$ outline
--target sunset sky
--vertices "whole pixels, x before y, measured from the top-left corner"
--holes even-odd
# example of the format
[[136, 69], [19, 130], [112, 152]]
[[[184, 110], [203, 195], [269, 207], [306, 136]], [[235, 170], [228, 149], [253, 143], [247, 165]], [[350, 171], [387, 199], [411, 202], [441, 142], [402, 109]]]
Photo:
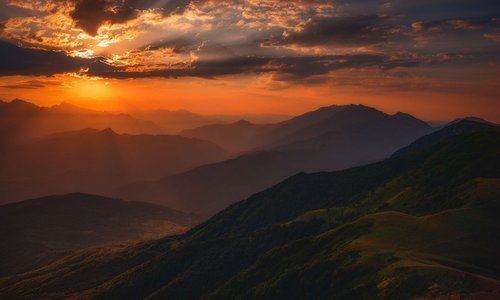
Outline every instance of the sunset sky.
[[362, 103], [390, 112], [405, 111], [428, 120], [447, 120], [462, 116], [477, 115], [500, 123], [500, 0], [441, 0], [401, 1], [295, 0], [233, 1], [185, 0], [0, 0], [0, 99], [5, 101], [20, 98], [42, 105], [51, 105], [65, 101], [96, 109], [119, 110], [164, 108], [169, 109], [185, 109], [202, 113], [268, 113], [295, 114], [330, 104]]

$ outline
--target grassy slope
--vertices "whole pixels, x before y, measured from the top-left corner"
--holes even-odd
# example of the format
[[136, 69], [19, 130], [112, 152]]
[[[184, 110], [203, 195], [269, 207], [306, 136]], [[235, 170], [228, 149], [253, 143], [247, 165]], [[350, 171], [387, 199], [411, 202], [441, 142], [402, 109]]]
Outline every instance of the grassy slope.
[[[500, 180], [482, 180], [475, 185], [476, 191], [493, 188], [496, 193], [481, 196], [481, 201], [464, 208], [452, 209], [428, 216], [417, 217], [393, 211], [370, 214], [340, 227], [274, 249], [260, 258], [256, 264], [240, 272], [210, 296], [214, 298], [232, 298], [274, 299], [281, 298], [320, 299], [372, 298], [376, 295], [397, 299], [405, 299], [415, 296], [436, 296], [466, 294], [475, 294], [489, 290], [500, 290], [500, 260], [497, 254], [500, 249], [500, 224], [497, 217], [500, 212]], [[328, 220], [329, 211], [319, 211], [300, 218], [295, 222], [310, 222], [317, 218]], [[495, 294], [490, 292], [492, 299]]]
[[[179, 239], [159, 242], [163, 250], [151, 252], [151, 258], [133, 264], [123, 273], [125, 262], [101, 261], [98, 255], [95, 263], [100, 270], [116, 270], [90, 284], [82, 274], [91, 267], [74, 262], [63, 262], [64, 268], [75, 270], [62, 281], [55, 272], [48, 271], [41, 276], [26, 274], [13, 286], [0, 291], [11, 297], [50, 295], [78, 295], [84, 298], [166, 298], [187, 299], [205, 296], [261, 296], [265, 298], [304, 295], [323, 297], [341, 297], [373, 298], [373, 293], [399, 298], [456, 292], [471, 293], [491, 290], [499, 277], [497, 257], [490, 254], [500, 251], [500, 246], [496, 244], [498, 223], [492, 216], [498, 215], [498, 191], [500, 138], [498, 132], [486, 131], [449, 138], [434, 147], [367, 166], [334, 173], [300, 174], [227, 209]], [[475, 251], [469, 245], [488, 245], [491, 252]], [[120, 258], [131, 249], [127, 248], [115, 255]], [[434, 243], [435, 236], [449, 243]], [[451, 238], [460, 237], [456, 232], [464, 232], [464, 240]], [[83, 287], [71, 283], [83, 281]], [[416, 239], [401, 239], [410, 235]]]

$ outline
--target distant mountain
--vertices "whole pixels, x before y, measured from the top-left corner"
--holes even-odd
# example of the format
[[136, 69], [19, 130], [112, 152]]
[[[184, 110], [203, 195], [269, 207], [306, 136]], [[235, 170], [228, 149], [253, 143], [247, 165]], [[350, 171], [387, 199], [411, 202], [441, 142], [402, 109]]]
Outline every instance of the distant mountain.
[[292, 118], [292, 116], [283, 114], [256, 113], [244, 113], [246, 114], [223, 115], [219, 115], [217, 114], [213, 115], [209, 115], [209, 117], [217, 119], [220, 122], [228, 123], [232, 123], [236, 122], [240, 120], [246, 120], [252, 123], [257, 124], [270, 124], [279, 123]]
[[89, 250], [36, 271], [0, 280], [0, 297], [11, 299], [41, 298], [118, 299], [363, 299], [431, 299], [435, 298], [496, 299], [500, 291], [500, 221], [500, 132], [488, 129], [451, 136], [443, 135], [437, 143], [373, 164], [330, 173], [299, 174], [228, 208], [182, 236], [132, 246], [119, 250]]
[[134, 183], [118, 189], [111, 194], [128, 200], [145, 199], [184, 211], [189, 211], [205, 215], [212, 215], [233, 203], [299, 172], [332, 171], [354, 166], [388, 157], [398, 149], [409, 144], [433, 129], [425, 123], [408, 115], [401, 114], [389, 115], [368, 107], [351, 105], [327, 107], [292, 119], [287, 122], [281, 123], [261, 135], [268, 143], [264, 150], [248, 153], [233, 159], [198, 167], [187, 172], [165, 177], [159, 181]]
[[0, 101], [0, 145], [4, 144], [20, 143], [28, 141], [33, 138], [39, 137], [62, 131], [80, 130], [87, 128], [103, 129], [110, 128], [120, 133], [141, 134], [160, 134], [164, 132], [164, 129], [150, 121], [136, 119], [126, 114], [119, 114], [95, 111], [82, 108], [66, 103], [49, 107], [41, 107], [22, 100], [17, 99], [10, 102], [4, 102]]
[[322, 107], [314, 111], [308, 112], [281, 123], [275, 128], [265, 135], [264, 138], [267, 144], [276, 143], [280, 140], [298, 131], [309, 127], [325, 121], [331, 118], [338, 113], [346, 108], [346, 106], [342, 106], [332, 105], [333, 106]]
[[184, 110], [180, 110], [174, 111], [160, 109], [162, 110], [142, 111], [137, 111], [131, 112], [132, 115], [138, 118], [151, 121], [167, 129], [169, 134], [176, 134], [181, 131], [187, 129], [194, 128], [220, 122], [219, 119], [194, 113], [189, 111]]
[[185, 171], [199, 165], [219, 161], [227, 157], [227, 153], [215, 144], [205, 141], [177, 136], [157, 135], [120, 135], [109, 129], [102, 130], [86, 129], [79, 131], [60, 133], [37, 139], [27, 143], [13, 146], [0, 155], [0, 203], [18, 201], [23, 199], [61, 193], [82, 192], [101, 194], [116, 186], [139, 180], [154, 180], [169, 174], [174, 174]]
[[260, 140], [261, 135], [275, 127], [275, 125], [254, 124], [244, 120], [241, 120], [237, 122], [229, 124], [215, 124], [182, 131], [179, 134], [183, 136], [211, 141], [217, 144], [231, 152], [234, 153], [246, 152], [262, 145], [261, 138]]
[[169, 133], [176, 134], [182, 131], [212, 125], [218, 125], [235, 123], [240, 120], [248, 120], [253, 123], [258, 124], [267, 124], [280, 122], [290, 118], [290, 116], [273, 114], [254, 114], [232, 115], [204, 115], [195, 113], [185, 110], [175, 110], [177, 111], [160, 109], [161, 110], [145, 111], [137, 111], [131, 112], [132, 115], [141, 119], [153, 121], [155, 123], [167, 128]]
[[184, 214], [158, 205], [138, 202], [126, 202], [121, 200], [83, 194], [69, 194], [29, 200], [0, 206], [0, 237], [2, 241], [0, 245], [0, 276], [28, 271], [61, 258], [75, 251], [91, 246], [108, 245], [129, 240], [135, 240], [159, 238], [163, 236], [182, 233], [188, 228], [197, 222], [196, 216]]

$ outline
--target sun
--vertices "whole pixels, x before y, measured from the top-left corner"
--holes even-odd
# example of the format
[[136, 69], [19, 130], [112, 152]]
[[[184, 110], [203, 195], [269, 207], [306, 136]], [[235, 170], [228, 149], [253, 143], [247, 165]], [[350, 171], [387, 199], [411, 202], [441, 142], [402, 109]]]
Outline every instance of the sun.
[[74, 93], [76, 98], [79, 98], [79, 100], [110, 100], [114, 98], [113, 88], [109, 81], [101, 79], [88, 78], [84, 78], [74, 83], [73, 87]]

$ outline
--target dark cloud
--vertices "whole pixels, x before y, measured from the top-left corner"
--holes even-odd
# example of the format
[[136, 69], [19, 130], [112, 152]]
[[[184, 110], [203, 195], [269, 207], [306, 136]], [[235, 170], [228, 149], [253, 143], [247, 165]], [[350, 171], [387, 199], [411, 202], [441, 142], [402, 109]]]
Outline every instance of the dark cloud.
[[188, 37], [180, 37], [176, 38], [172, 38], [167, 40], [161, 40], [146, 46], [141, 49], [137, 49], [140, 51], [144, 51], [157, 50], [163, 48], [169, 48], [173, 49], [173, 52], [178, 54], [193, 50], [200, 46], [201, 42], [195, 40]]
[[383, 15], [365, 15], [363, 16], [338, 17], [318, 18], [309, 20], [302, 29], [297, 31], [287, 32], [281, 37], [277, 39], [265, 41], [265, 43], [276, 45], [291, 44], [296, 44], [305, 46], [326, 45], [339, 45], [343, 46], [362, 45], [384, 42], [391, 35], [390, 26], [385, 23], [393, 18]]
[[78, 0], [75, 4], [74, 10], [69, 14], [75, 22], [77, 26], [81, 28], [91, 35], [96, 35], [100, 26], [106, 23], [112, 24], [125, 22], [134, 18], [137, 16], [138, 11], [129, 5], [128, 1], [91, 0]]
[[61, 82], [57, 81], [34, 80], [28, 80], [30, 81], [25, 81], [13, 84], [5, 85], [0, 85], [0, 88], [17, 89], [37, 89], [42, 88], [48, 86], [54, 86], [61, 85]]
[[335, 70], [346, 69], [375, 68], [385, 70], [400, 67], [411, 67], [420, 65], [425, 62], [414, 58], [391, 58], [387, 56], [379, 54], [348, 54], [346, 55], [317, 55], [284, 57], [235, 56], [212, 60], [199, 60], [187, 65], [176, 65], [168, 68], [151, 71], [137, 72], [131, 72], [116, 70], [107, 70], [103, 73], [93, 73], [93, 75], [105, 77], [124, 78], [140, 78], [155, 77], [174, 78], [190, 76], [194, 77], [213, 78], [219, 76], [250, 73], [258, 74], [265, 73], [271, 73], [276, 75], [275, 79], [282, 81], [290, 81], [303, 80], [314, 76], [325, 75]]
[[16, 46], [12, 44], [0, 41], [0, 57], [3, 57], [0, 61], [0, 76], [21, 75], [51, 75], [70, 72], [78, 72], [85, 69], [87, 72], [96, 74], [101, 73], [108, 73], [112, 70], [117, 69], [104, 63], [102, 58], [96, 58], [88, 59], [72, 57], [68, 56], [61, 52], [22, 48]]
[[[0, 76], [17, 75], [51, 75], [69, 72], [83, 72], [87, 75], [122, 79], [127, 78], [141, 78], [156, 77], [173, 78], [190, 76], [194, 77], [213, 78], [219, 76], [250, 73], [274, 73], [279, 80], [298, 80], [319, 75], [324, 75], [336, 70], [345, 69], [376, 68], [383, 70], [399, 67], [414, 67], [431, 61], [411, 57], [405, 58], [395, 58], [380, 54], [314, 55], [278, 57], [224, 55], [218, 58], [212, 59], [202, 57], [191, 63], [178, 63], [161, 69], [142, 71], [131, 71], [106, 64], [102, 58], [87, 59], [68, 56], [60, 52], [21, 48], [5, 42], [0, 42], [0, 55], [4, 58], [0, 63]], [[211, 53], [213, 49], [209, 49], [206, 53]]]
[[412, 23], [412, 28], [414, 32], [419, 33], [426, 33], [439, 31], [447, 29], [477, 30], [487, 28], [489, 27], [494, 28], [500, 26], [500, 21], [497, 19], [480, 20], [482, 19], [475, 20], [453, 19], [451, 20], [443, 20], [423, 21], [419, 21]]
[[98, 30], [105, 23], [114, 24], [124, 23], [137, 17], [140, 10], [156, 8], [163, 11], [164, 16], [169, 16], [175, 14], [182, 14], [188, 7], [192, 1], [182, 0], [165, 0], [161, 1], [141, 0], [72, 0], [74, 3], [74, 9], [70, 14], [71, 18], [75, 21], [76, 25], [84, 30], [91, 35], [96, 35]]

